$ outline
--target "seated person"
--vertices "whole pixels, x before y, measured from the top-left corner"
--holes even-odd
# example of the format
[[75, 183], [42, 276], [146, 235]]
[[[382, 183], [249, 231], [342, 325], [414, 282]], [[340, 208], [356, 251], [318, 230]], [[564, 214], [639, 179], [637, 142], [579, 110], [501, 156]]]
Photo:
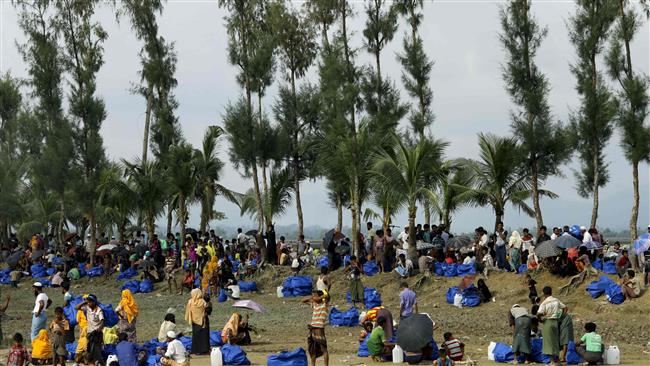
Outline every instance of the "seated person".
[[157, 353], [161, 355], [160, 363], [165, 366], [189, 366], [189, 361], [186, 356], [187, 352], [183, 344], [177, 338], [177, 334], [173, 331], [169, 331], [167, 334], [167, 349], [158, 348]]
[[452, 336], [454, 335], [450, 332], [446, 332], [443, 336], [444, 338], [443, 349], [446, 349], [448, 351], [447, 354], [450, 359], [454, 361], [461, 361], [464, 356], [464, 347], [465, 347], [464, 343]]
[[181, 291], [178, 295], [182, 295], [184, 290], [187, 289], [185, 290], [191, 291], [194, 287], [194, 282], [195, 280], [193, 272], [191, 269], [187, 269], [182, 281], [181, 286]]
[[631, 268], [631, 264], [629, 258], [628, 251], [623, 249], [621, 257], [617, 259], [616, 264], [616, 269], [618, 274], [620, 278], [624, 277], [624, 276], [627, 271], [627, 270]]
[[641, 285], [638, 277], [635, 277], [635, 273], [634, 270], [629, 269], [626, 274], [623, 278], [621, 282], [621, 289], [626, 299], [639, 298], [641, 291]]
[[240, 296], [240, 288], [236, 280], [232, 279], [229, 279], [227, 283], [226, 291], [229, 297], [234, 300], [239, 300]]
[[449, 357], [447, 347], [443, 347], [439, 349], [439, 357], [433, 362], [433, 366], [454, 366], [454, 361]]
[[390, 343], [386, 338], [384, 330], [386, 323], [386, 319], [380, 316], [377, 320], [377, 326], [373, 330], [367, 342], [368, 350], [371, 356], [374, 361], [381, 361], [382, 357], [390, 357], [392, 354], [392, 349], [394, 348], [394, 344]]
[[539, 265], [538, 262], [537, 258], [534, 252], [530, 252], [527, 259], [527, 269], [529, 270], [533, 270], [537, 269]]
[[363, 323], [361, 333], [360, 331], [359, 337], [358, 339], [359, 343], [363, 343], [367, 336], [372, 332], [373, 328], [373, 324], [371, 321], [367, 321]]
[[403, 254], [399, 254], [397, 264], [395, 270], [402, 278], [408, 277], [412, 275], [414, 269], [412, 261], [410, 259], [406, 259], [406, 256]]
[[481, 302], [488, 302], [492, 299], [492, 295], [491, 292], [483, 279], [479, 279], [477, 282], [477, 286], [481, 300]]
[[435, 249], [431, 249], [428, 254], [429, 255], [423, 255], [418, 258], [418, 263], [420, 271], [420, 273], [424, 274], [425, 276], [429, 276], [433, 270], [434, 268]]
[[469, 264], [474, 265], [476, 261], [476, 259], [473, 251], [469, 251], [471, 252], [468, 252], [462, 263], [463, 265], [467, 265]]
[[170, 331], [176, 331], [175, 316], [174, 314], [170, 313], [169, 313], [165, 315], [164, 320], [161, 325], [159, 331], [158, 337], [158, 341], [163, 342], [165, 342], [167, 337], [167, 333]]
[[118, 342], [116, 346], [116, 355], [120, 363], [124, 366], [133, 366], [138, 365], [138, 360], [143, 358], [146, 359], [146, 351], [134, 343], [128, 341], [128, 337], [126, 333], [120, 332], [118, 335]]
[[590, 322], [585, 324], [584, 328], [586, 332], [576, 343], [576, 352], [582, 357], [584, 361], [591, 365], [594, 364], [601, 363], [603, 359], [604, 346], [600, 335], [596, 333], [596, 323]]
[[50, 342], [48, 333], [46, 329], [41, 329], [38, 334], [38, 335], [32, 342], [32, 346], [31, 363], [34, 365], [45, 365], [52, 364], [54, 354], [52, 346]]
[[248, 313], [244, 319], [238, 312], [234, 312], [224, 327], [221, 334], [222, 340], [225, 343], [239, 345], [249, 345], [251, 341], [249, 330], [250, 330], [248, 324], [249, 317]]

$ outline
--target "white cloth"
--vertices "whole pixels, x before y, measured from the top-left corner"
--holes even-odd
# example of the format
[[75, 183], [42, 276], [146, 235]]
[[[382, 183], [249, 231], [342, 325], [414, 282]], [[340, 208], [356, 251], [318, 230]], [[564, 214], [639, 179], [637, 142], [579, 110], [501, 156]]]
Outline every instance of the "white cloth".
[[231, 296], [234, 298], [240, 298], [240, 289], [239, 285], [230, 285], [227, 287], [231, 292]]
[[551, 237], [550, 235], [551, 239], [552, 240], [554, 240], [559, 236], [554, 233], [552, 233]]
[[99, 306], [96, 306], [94, 310], [87, 306], [85, 308], [85, 313], [87, 321], [87, 334], [89, 334], [96, 330], [99, 330], [103, 325], [104, 318], [104, 314], [102, 310]]
[[479, 241], [479, 245], [482, 247], [487, 246], [488, 241], [488, 237], [487, 234], [483, 234], [480, 239]]
[[176, 324], [170, 321], [163, 321], [163, 323], [161, 324], [158, 336], [158, 340], [161, 342], [165, 342], [167, 337], [167, 332], [176, 330]]
[[48, 296], [43, 292], [38, 295], [37, 296], [35, 300], [35, 305], [33, 310], [33, 314], [37, 314], [39, 310], [41, 300], [43, 303], [43, 308], [40, 310], [45, 311], [46, 309], [48, 300], [49, 300]]
[[406, 231], [402, 231], [398, 236], [397, 239], [403, 243], [407, 245], [408, 241], [408, 233]]
[[[496, 236], [495, 243], [498, 246], [502, 246], [506, 244], [506, 239], [501, 237], [500, 233], [499, 232], [495, 232], [495, 238]], [[504, 230], [504, 235], [506, 234]], [[486, 241], [487, 243], [487, 238]], [[485, 237], [485, 234], [484, 235]]]
[[474, 264], [475, 262], [475, 257], [471, 257], [467, 256], [467, 258], [466, 256], [463, 262], [463, 265]]
[[583, 234], [583, 238], [582, 242], [585, 243], [587, 243], [592, 241], [592, 237], [590, 233], [586, 232]]
[[182, 343], [178, 339], [174, 339], [174, 340], [168, 343], [167, 350], [164, 356], [178, 363], [184, 363], [186, 360], [186, 350]]

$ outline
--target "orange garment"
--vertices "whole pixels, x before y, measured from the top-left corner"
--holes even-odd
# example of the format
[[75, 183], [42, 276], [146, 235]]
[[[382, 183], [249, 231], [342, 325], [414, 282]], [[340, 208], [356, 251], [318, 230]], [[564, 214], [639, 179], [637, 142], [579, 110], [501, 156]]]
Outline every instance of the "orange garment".
[[385, 308], [386, 307], [380, 306], [379, 307], [375, 307], [368, 310], [365, 317], [364, 322], [367, 321], [374, 321], [376, 320], [378, 311]]
[[41, 329], [38, 334], [37, 338], [34, 339], [32, 343], [32, 358], [41, 359], [53, 359], [53, 351], [52, 346], [50, 342], [48, 333], [46, 329]]

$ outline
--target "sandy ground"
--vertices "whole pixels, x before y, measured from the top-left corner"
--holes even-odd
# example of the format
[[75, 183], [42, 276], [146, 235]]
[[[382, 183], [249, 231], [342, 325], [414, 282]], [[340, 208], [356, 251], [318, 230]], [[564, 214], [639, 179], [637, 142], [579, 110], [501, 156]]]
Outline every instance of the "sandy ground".
[[[439, 326], [434, 335], [439, 345], [442, 341], [442, 333], [449, 330], [466, 344], [468, 354], [481, 364], [493, 364], [487, 358], [487, 348], [491, 340], [512, 343], [512, 333], [507, 324], [507, 312], [514, 302], [528, 307], [527, 290], [520, 276], [507, 273], [497, 273], [489, 277], [487, 281], [497, 300], [474, 308], [459, 309], [446, 303], [444, 295], [447, 288], [458, 284], [459, 278], [428, 278], [416, 289], [420, 311], [429, 313]], [[646, 292], [641, 298], [618, 305], [611, 305], [603, 299], [590, 299], [583, 284], [576, 292], [560, 297], [570, 308], [574, 316], [575, 336], [580, 337], [585, 322], [595, 321], [606, 344], [615, 344], [620, 347], [622, 363], [632, 365], [650, 365], [650, 296]], [[257, 327], [259, 334], [253, 336], [253, 344], [244, 348], [252, 362], [257, 365], [266, 364], [266, 355], [300, 347], [306, 348], [307, 325], [310, 315], [309, 306], [300, 304], [299, 298], [277, 298], [275, 289], [290, 273], [284, 269], [269, 269], [256, 278], [260, 293], [243, 295], [262, 304], [269, 312], [262, 314], [251, 314], [251, 323]], [[182, 319], [188, 295], [167, 294], [158, 286], [152, 294], [136, 294], [141, 313], [138, 319], [138, 338], [142, 341], [156, 336], [163, 317], [168, 308], [174, 309], [181, 329], [186, 331], [187, 325]], [[30, 324], [30, 312], [34, 299], [29, 282], [23, 281], [17, 290], [2, 287], [2, 297], [11, 294], [12, 301], [2, 325], [6, 339], [18, 330], [28, 337]], [[359, 328], [342, 328], [328, 327], [326, 331], [330, 352], [330, 365], [374, 365], [369, 359], [356, 357]], [[111, 278], [84, 279], [74, 284], [72, 291], [77, 294], [91, 292], [96, 294], [102, 302], [118, 304], [120, 283]], [[383, 304], [396, 313], [399, 307], [398, 292], [399, 280], [391, 273], [364, 278], [364, 286], [377, 288], [382, 296]], [[345, 310], [350, 307], [345, 302], [346, 282], [339, 270], [333, 274], [332, 306]], [[232, 303], [214, 303], [214, 310], [210, 320], [211, 330], [220, 330], [232, 312]], [[556, 289], [566, 281], [541, 273], [537, 278], [539, 292], [547, 284]], [[63, 296], [58, 289], [46, 289], [56, 305], [62, 304]], [[209, 357], [194, 357], [192, 363], [200, 366], [209, 365]], [[408, 279], [411, 287], [415, 286], [418, 277]], [[305, 273], [315, 277], [316, 271], [311, 269]], [[48, 310], [48, 318], [52, 319], [53, 307]]]

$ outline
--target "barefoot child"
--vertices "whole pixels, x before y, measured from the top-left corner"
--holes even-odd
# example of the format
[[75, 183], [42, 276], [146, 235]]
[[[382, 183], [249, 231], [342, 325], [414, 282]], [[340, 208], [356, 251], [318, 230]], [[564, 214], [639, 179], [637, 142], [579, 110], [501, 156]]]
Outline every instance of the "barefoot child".
[[9, 352], [7, 360], [7, 366], [27, 366], [30, 361], [30, 355], [26, 348], [22, 345], [23, 339], [22, 334], [16, 333], [13, 337], [13, 343]]
[[56, 366], [58, 365], [65, 366], [65, 355], [66, 357], [65, 338], [66, 334], [69, 329], [69, 324], [64, 316], [62, 307], [57, 307], [55, 310], [55, 318], [52, 322], [49, 327], [52, 337], [53, 359], [53, 365]]
[[435, 360], [434, 359], [433, 366], [454, 366], [454, 362], [448, 355], [448, 351], [446, 347], [442, 347], [439, 351], [439, 358]]

